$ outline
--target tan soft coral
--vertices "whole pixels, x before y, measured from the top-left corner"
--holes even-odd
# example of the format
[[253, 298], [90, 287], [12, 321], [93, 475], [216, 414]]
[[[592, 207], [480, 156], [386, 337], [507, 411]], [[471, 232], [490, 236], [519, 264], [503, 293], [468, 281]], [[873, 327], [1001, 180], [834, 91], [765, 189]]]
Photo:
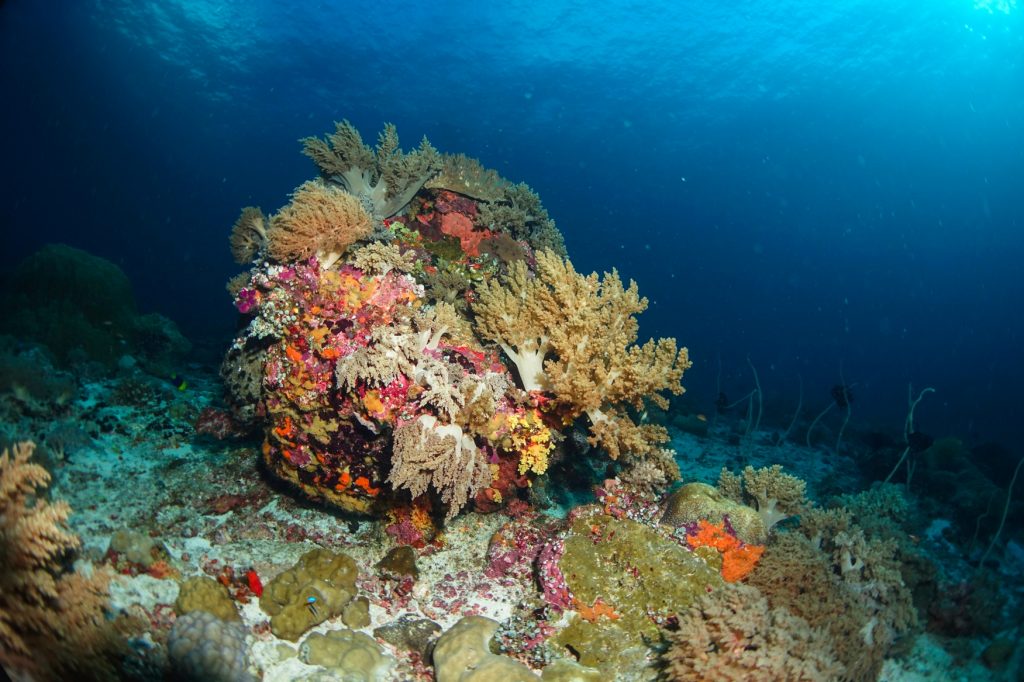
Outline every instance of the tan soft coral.
[[448, 509], [446, 519], [451, 519], [471, 499], [491, 483], [492, 473], [485, 454], [478, 449], [472, 437], [455, 424], [441, 424], [433, 415], [422, 415], [416, 419], [399, 426], [394, 433], [392, 468], [388, 480], [396, 488], [407, 488], [415, 499], [432, 487], [439, 492]]
[[323, 269], [328, 269], [336, 262], [350, 245], [369, 236], [372, 231], [372, 220], [356, 197], [338, 188], [316, 181], [307, 181], [297, 188], [292, 196], [292, 201], [270, 218], [270, 228], [267, 232], [267, 252], [274, 260], [284, 263], [307, 259], [312, 256], [317, 257]]
[[757, 510], [758, 514], [762, 517], [766, 531], [770, 533], [778, 523], [799, 514], [810, 505], [806, 497], [806, 483], [801, 479], [783, 472], [781, 464], [758, 469], [748, 466], [744, 469], [741, 477], [724, 468], [720, 474], [718, 488], [725, 496], [737, 502], [748, 504]]
[[494, 202], [502, 200], [506, 189], [511, 184], [502, 178], [496, 171], [484, 168], [478, 160], [462, 154], [455, 155], [445, 154], [442, 158], [442, 163], [439, 174], [425, 184], [426, 189], [448, 189], [484, 202]]
[[241, 214], [234, 224], [230, 237], [230, 247], [236, 263], [243, 265], [253, 261], [266, 245], [267, 233], [267, 219], [258, 207], [248, 206], [243, 209]]
[[34, 443], [19, 443], [0, 455], [0, 663], [10, 672], [17, 670], [31, 671], [35, 679], [113, 679], [116, 673], [111, 658], [122, 653], [120, 642], [105, 615], [109, 574], [100, 571], [88, 576], [67, 569], [67, 557], [82, 544], [66, 524], [72, 510], [65, 501], [46, 501], [44, 491], [49, 485], [50, 475], [43, 467], [30, 461], [35, 448]]
[[304, 153], [314, 161], [325, 178], [339, 185], [360, 200], [378, 221], [395, 215], [407, 205], [420, 188], [442, 168], [441, 157], [424, 137], [417, 150], [407, 153], [401, 151], [395, 126], [388, 123], [380, 135], [377, 147], [373, 149], [364, 144], [358, 130], [347, 121], [336, 123], [336, 130], [324, 140], [316, 137], [302, 139]]
[[614, 459], [624, 451], [642, 455], [666, 439], [663, 428], [633, 422], [624, 409], [628, 404], [641, 411], [647, 400], [663, 408], [668, 403], [662, 392], [682, 394], [681, 377], [690, 364], [686, 347], [678, 350], [674, 339], [651, 340], [642, 346], [635, 345], [639, 329], [635, 316], [647, 308], [647, 299], [639, 297], [635, 281], [626, 289], [617, 273], [579, 275], [570, 262], [549, 251], [537, 252], [536, 274], [532, 277], [524, 262], [513, 263], [505, 286], [492, 280], [479, 286], [474, 311], [480, 336], [499, 344], [515, 365], [524, 390], [550, 392], [568, 420], [587, 414], [591, 421], [591, 442], [605, 447]]
[[828, 634], [823, 628], [812, 627], [803, 619], [782, 608], [773, 608], [757, 589], [744, 585], [733, 585], [710, 593], [678, 618], [678, 630], [667, 635], [668, 647], [664, 654], [664, 678], [673, 682], [708, 680], [751, 682], [785, 680], [796, 682], [824, 682], [843, 678], [843, 667], [836, 662]]

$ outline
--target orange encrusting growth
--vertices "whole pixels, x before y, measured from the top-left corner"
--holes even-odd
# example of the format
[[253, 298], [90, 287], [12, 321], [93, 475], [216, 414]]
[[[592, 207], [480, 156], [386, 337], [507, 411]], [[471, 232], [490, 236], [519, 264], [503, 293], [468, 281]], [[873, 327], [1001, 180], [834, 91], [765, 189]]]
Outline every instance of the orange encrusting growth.
[[622, 616], [616, 612], [614, 608], [606, 603], [599, 597], [589, 606], [578, 599], [574, 599], [574, 608], [584, 620], [591, 622], [596, 622], [600, 617], [605, 617], [611, 620], [617, 620]]
[[763, 545], [746, 545], [725, 530], [724, 523], [714, 524], [702, 519], [698, 523], [698, 531], [694, 534], [687, 534], [687, 540], [692, 548], [704, 546], [711, 547], [719, 551], [722, 557], [722, 564], [721, 575], [728, 582], [736, 582], [744, 578], [753, 570], [765, 549]]

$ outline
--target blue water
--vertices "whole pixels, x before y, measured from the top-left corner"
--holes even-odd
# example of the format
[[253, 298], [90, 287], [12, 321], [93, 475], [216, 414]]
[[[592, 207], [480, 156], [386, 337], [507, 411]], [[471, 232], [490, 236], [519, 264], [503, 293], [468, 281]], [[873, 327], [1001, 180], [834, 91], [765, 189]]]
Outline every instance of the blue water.
[[792, 410], [802, 381], [806, 410], [822, 408], [840, 377], [854, 388], [853, 420], [899, 430], [904, 420], [907, 385], [937, 388], [916, 413], [921, 429], [974, 442], [995, 438], [1014, 446], [1021, 413], [1024, 277], [1024, 8], [1014, 0], [843, 0], [835, 2], [533, 2], [477, 3], [80, 0], [74, 3], [10, 0], [0, 5], [0, 74], [3, 181], [0, 185], [1, 266], [8, 267], [46, 242], [63, 241], [118, 262], [136, 285], [141, 307], [172, 316], [192, 338], [228, 339], [236, 318], [222, 284], [236, 271], [227, 248], [227, 234], [241, 206], [254, 203], [272, 212], [316, 169], [299, 151], [298, 138], [330, 131], [333, 121], [348, 118], [371, 140], [385, 121], [394, 122], [408, 147], [425, 134], [442, 151], [464, 152], [537, 191], [564, 234], [570, 255], [580, 271], [618, 269], [652, 300], [641, 333], [677, 336], [696, 363], [684, 381], [696, 406], [709, 411], [719, 388], [735, 398], [753, 388], [747, 357], [757, 367], [768, 406], [781, 416]]

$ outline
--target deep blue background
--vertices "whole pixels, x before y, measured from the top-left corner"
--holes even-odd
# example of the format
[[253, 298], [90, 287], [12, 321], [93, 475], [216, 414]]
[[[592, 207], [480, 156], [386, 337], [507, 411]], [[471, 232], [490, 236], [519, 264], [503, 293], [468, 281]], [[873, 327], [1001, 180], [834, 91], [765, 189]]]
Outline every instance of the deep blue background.
[[465, 152], [538, 191], [564, 234], [574, 263], [583, 271], [617, 267], [652, 300], [641, 326], [645, 335], [673, 335], [689, 346], [696, 365], [684, 381], [698, 405], [711, 409], [720, 361], [722, 389], [736, 398], [752, 387], [747, 357], [758, 367], [770, 410], [791, 410], [802, 378], [810, 410], [822, 407], [840, 372], [855, 386], [854, 423], [902, 426], [908, 382], [937, 388], [917, 413], [923, 429], [970, 439], [999, 438], [1014, 447], [1021, 418], [1024, 219], [1024, 9], [1013, 0], [840, 0], [836, 2], [529, 2], [477, 3], [80, 0], [76, 3], [10, 0], [0, 5], [0, 76], [3, 178], [0, 186], [1, 266], [8, 267], [45, 242], [64, 241], [116, 261], [134, 281], [142, 307], [174, 317], [192, 338], [227, 337], [235, 319], [222, 285], [235, 271], [227, 247], [228, 232], [242, 205], [257, 204], [272, 212], [315, 168], [299, 151], [298, 138], [330, 131], [334, 120], [348, 118], [372, 141], [385, 120], [395, 122], [408, 147], [425, 134], [442, 151]]

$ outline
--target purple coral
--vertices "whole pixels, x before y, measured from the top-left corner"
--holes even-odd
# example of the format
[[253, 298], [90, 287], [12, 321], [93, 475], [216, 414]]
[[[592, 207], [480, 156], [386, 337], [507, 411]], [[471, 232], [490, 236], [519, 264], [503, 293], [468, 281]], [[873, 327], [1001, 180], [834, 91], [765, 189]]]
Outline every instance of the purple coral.
[[541, 550], [537, 562], [537, 578], [541, 585], [545, 602], [558, 610], [563, 611], [572, 608], [574, 599], [565, 579], [559, 563], [564, 551], [564, 540], [558, 539], [546, 544]]
[[486, 577], [497, 578], [509, 575], [527, 577], [535, 560], [542, 550], [543, 536], [539, 530], [524, 520], [514, 520], [502, 526], [492, 539], [487, 554], [488, 564], [484, 571]]
[[240, 313], [246, 314], [255, 309], [258, 305], [258, 299], [257, 292], [252, 289], [245, 288], [240, 291], [236, 298], [236, 306]]

